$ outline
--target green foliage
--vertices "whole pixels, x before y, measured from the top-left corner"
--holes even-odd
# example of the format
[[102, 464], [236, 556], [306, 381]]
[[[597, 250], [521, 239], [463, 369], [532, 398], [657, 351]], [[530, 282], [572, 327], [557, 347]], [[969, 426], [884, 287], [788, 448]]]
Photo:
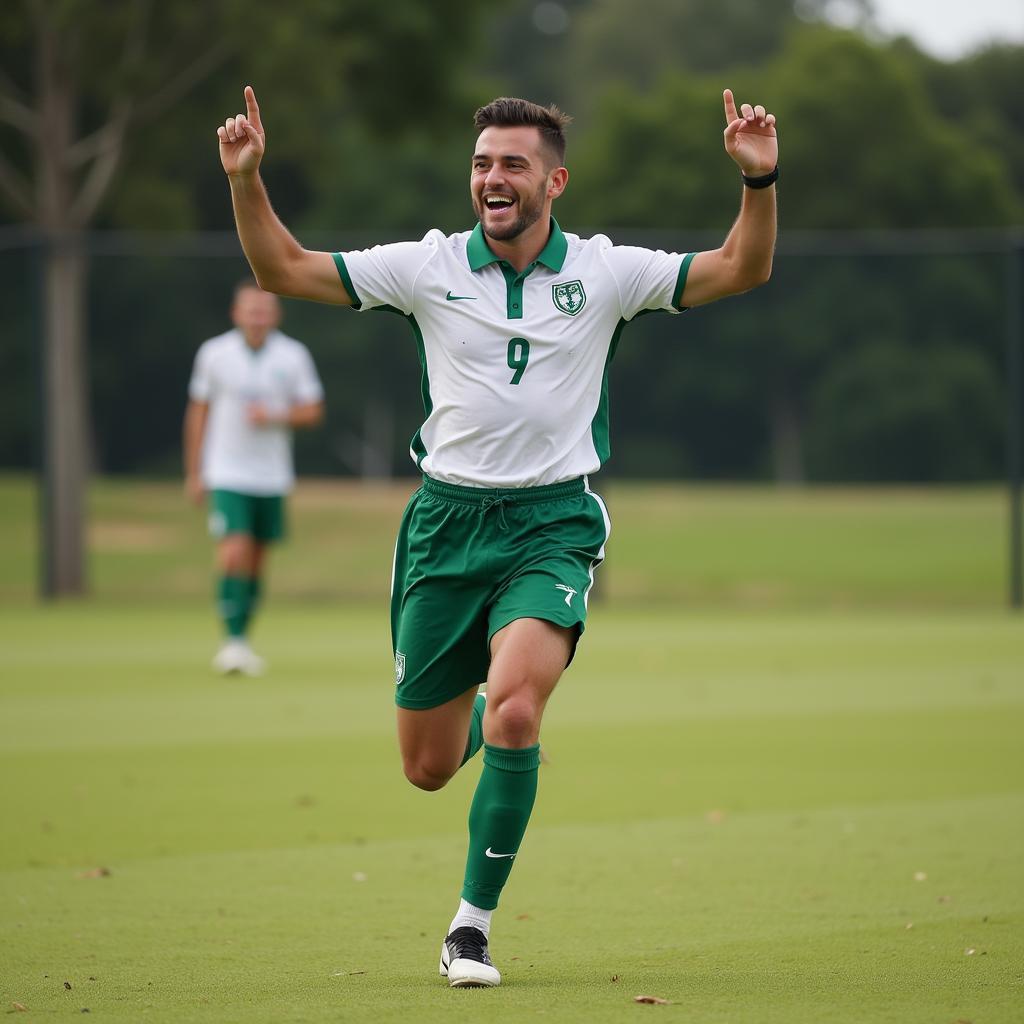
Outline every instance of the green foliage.
[[[49, 39], [81, 138], [123, 115], [129, 116], [129, 147], [103, 220], [104, 224], [148, 228], [209, 226], [196, 186], [208, 187], [217, 167], [215, 128], [240, 107], [242, 86], [249, 82], [269, 108], [271, 154], [278, 163], [301, 156], [292, 166], [300, 195], [313, 164], [311, 141], [325, 136], [332, 127], [356, 120], [390, 136], [415, 124], [444, 122], [442, 112], [457, 93], [456, 58], [475, 41], [479, 3], [445, 0], [426, 6], [416, 0], [393, 0], [386, 5], [365, 0], [295, 0], [285, 6], [269, 0], [231, 0], [207, 6], [182, 0], [160, 4], [102, 4], [72, 0], [56, 6], [39, 6], [39, 21], [34, 23], [27, 5], [18, 5], [0, 20], [0, 61], [10, 86], [0, 92], [18, 92], [30, 108], [44, 101], [34, 94], [36, 39]], [[29, 172], [30, 151], [22, 150], [22, 167]]]
[[403, 238], [420, 237], [432, 226], [448, 231], [464, 230], [476, 223], [469, 196], [469, 171], [473, 142], [472, 113], [478, 104], [468, 99], [461, 107], [463, 114], [460, 124], [432, 130], [427, 126], [415, 126], [397, 138], [381, 139], [368, 127], [354, 122], [340, 126], [324, 141], [324, 158], [311, 169], [316, 199], [300, 218], [300, 226], [315, 230], [328, 225], [367, 234], [375, 243], [398, 232]]
[[942, 116], [986, 151], [998, 153], [1014, 184], [1019, 207], [1024, 205], [1024, 113], [1018, 100], [1021, 82], [1024, 78], [1024, 45], [992, 45], [957, 62], [942, 62], [906, 47], [901, 52], [902, 58], [914, 68], [926, 86], [929, 99]]
[[[587, 91], [612, 83], [640, 93], [651, 91], [668, 68], [687, 73], [720, 72], [726, 68], [757, 64], [778, 51], [796, 18], [792, 0], [695, 0], [683, 4], [675, 0], [646, 0], [641, 4], [624, 3], [619, 0], [595, 0], [582, 10], [573, 34], [569, 59], [573, 79], [579, 83], [574, 99], [588, 106]], [[676, 112], [685, 118], [685, 110]]]
[[[303, 0], [288, 5], [234, 0], [207, 8], [179, 0], [158, 6], [68, 2], [50, 7], [67, 73], [76, 83], [79, 134], [100, 128], [121, 95], [145, 112], [97, 222], [103, 227], [234, 230], [213, 130], [241, 104], [240, 85], [254, 83], [267, 121], [269, 149], [264, 171], [276, 209], [304, 243], [316, 248], [343, 249], [472, 225], [467, 179], [472, 110], [495, 95], [510, 93], [558, 103], [578, 117], [569, 134], [570, 187], [555, 209], [564, 229], [674, 250], [713, 248], [734, 218], [741, 187], [721, 145], [723, 85], [743, 99], [762, 98], [780, 116], [782, 246], [771, 284], [757, 293], [679, 318], [648, 317], [627, 331], [612, 373], [613, 471], [631, 476], [770, 477], [786, 423], [796, 423], [811, 478], [891, 478], [898, 470], [913, 478], [995, 477], [1003, 473], [1001, 394], [1005, 266], [996, 255], [944, 255], [868, 256], [848, 238], [803, 253], [793, 229], [982, 228], [1024, 220], [1024, 123], [1017, 97], [1024, 47], [997, 46], [955, 63], [932, 60], [904, 41], [884, 45], [822, 23], [836, 4], [820, 2], [566, 0], [545, 22], [533, 0], [484, 11], [480, 4]], [[169, 470], [177, 466], [180, 408], [195, 344], [226, 326], [224, 292], [245, 267], [234, 241], [211, 240], [158, 254], [159, 244], [92, 258], [90, 346], [99, 465], [120, 471]], [[305, 466], [320, 473], [349, 471], [336, 452], [363, 429], [368, 402], [391, 411], [393, 465], [407, 468], [404, 447], [420, 416], [416, 359], [401, 321], [292, 305], [286, 328], [311, 344], [329, 389], [329, 427], [299, 440]], [[0, 281], [10, 343], [2, 355], [0, 464], [28, 466], [33, 455], [33, 264], [18, 254]], [[25, 5], [0, 5], [0, 91], [31, 92], [32, 33]], [[18, 131], [0, 117], [2, 155], [26, 172], [33, 156]], [[203, 54], [212, 62], [205, 77], [151, 105], [162, 90]], [[840, 424], [835, 401], [857, 395], [878, 413], [872, 421]], [[891, 342], [900, 388], [888, 387], [876, 350]], [[927, 439], [965, 434], [939, 464]], [[884, 440], [899, 431], [924, 446], [914, 450]], [[847, 22], [866, 19], [865, 4], [850, 0]], [[980, 417], [961, 431], [965, 411]]]
[[812, 228], [989, 227], [1012, 223], [1023, 210], [999, 155], [936, 116], [922, 82], [896, 51], [870, 45], [859, 35], [824, 29], [801, 30], [766, 71], [761, 87], [770, 107], [779, 111], [781, 162], [785, 167], [785, 183], [781, 186], [787, 226]]
[[891, 338], [880, 337], [857, 349], [840, 356], [830, 365], [815, 391], [807, 455], [813, 477], [826, 480], [967, 480], [977, 477], [981, 467], [996, 465], [1000, 449], [1002, 420], [999, 414], [1003, 391], [988, 362], [979, 353], [959, 348], [938, 346], [927, 352], [927, 357]]
[[612, 86], [604, 94], [594, 126], [568, 158], [572, 177], [566, 195], [559, 201], [559, 215], [566, 223], [603, 230], [615, 226], [697, 228], [725, 228], [735, 216], [740, 188], [719, 142], [724, 124], [720, 87], [709, 81], [676, 75], [663, 79], [658, 90], [640, 95], [625, 86]]
[[[637, 331], [656, 340], [661, 376], [648, 384], [651, 348], [633, 353], [627, 341], [617, 358], [613, 394], [618, 417], [645, 424], [644, 442], [627, 430], [628, 472], [657, 472], [658, 461], [670, 472], [749, 475], [781, 464], [784, 445], [809, 444], [803, 471], [816, 479], [968, 479], [1000, 473], [1003, 423], [1000, 375], [1004, 270], [995, 258], [849, 258], [823, 247], [807, 256], [778, 257], [772, 283], [761, 293], [689, 315], [685, 326], [643, 325]], [[1018, 223], [1024, 208], [1003, 154], [1017, 144], [988, 145], [961, 108], [958, 120], [937, 117], [921, 59], [903, 46], [876, 46], [857, 34], [817, 25], [792, 27], [777, 53], [759, 69], [722, 74], [667, 73], [644, 91], [614, 84], [605, 89], [584, 140], [574, 154], [574, 175], [560, 211], [564, 223], [592, 229], [650, 227], [665, 248], [710, 247], [707, 241], [689, 242], [688, 229], [726, 229], [735, 215], [739, 189], [734, 168], [719, 148], [722, 85], [731, 85], [740, 100], [760, 99], [779, 116], [782, 177], [779, 186], [782, 239], [793, 229], [986, 228]], [[1000, 51], [997, 58], [971, 69], [979, 83], [976, 98], [1013, 63]], [[968, 107], [981, 124], [992, 118], [992, 108], [978, 101]], [[684, 352], [674, 350], [673, 332], [688, 339]], [[683, 441], [666, 452], [666, 435]], [[642, 37], [648, 26], [621, 30]]]
[[762, 70], [701, 77], [671, 72], [642, 94], [625, 87], [609, 87], [577, 158], [579, 169], [565, 203], [575, 217], [587, 224], [693, 228], [725, 227], [735, 214], [737, 189], [734, 168], [717, 144], [723, 125], [721, 86], [730, 84], [741, 101], [761, 101], [778, 116], [783, 177], [779, 184], [784, 228], [993, 227], [1015, 222], [1023, 210], [1000, 154], [935, 116], [923, 84], [897, 52], [874, 46], [856, 34], [817, 26], [792, 32], [784, 49]]

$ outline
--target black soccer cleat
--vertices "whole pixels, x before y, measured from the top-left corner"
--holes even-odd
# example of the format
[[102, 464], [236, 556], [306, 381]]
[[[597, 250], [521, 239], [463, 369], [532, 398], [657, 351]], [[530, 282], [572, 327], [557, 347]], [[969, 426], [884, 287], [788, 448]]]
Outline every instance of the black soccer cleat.
[[491, 961], [489, 955], [487, 937], [475, 927], [464, 926], [456, 929], [446, 937], [442, 946], [439, 970], [440, 975], [448, 977], [450, 987], [492, 987], [500, 984], [500, 974]]

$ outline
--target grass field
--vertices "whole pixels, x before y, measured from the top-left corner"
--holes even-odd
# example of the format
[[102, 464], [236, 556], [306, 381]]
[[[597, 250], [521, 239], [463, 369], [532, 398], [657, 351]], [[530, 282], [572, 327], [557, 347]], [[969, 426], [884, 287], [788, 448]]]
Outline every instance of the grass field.
[[[617, 606], [665, 602], [692, 609], [865, 608], [1004, 608], [1006, 592], [1007, 500], [1000, 488], [814, 488], [791, 490], [756, 487], [648, 485], [601, 482], [614, 521], [608, 559], [599, 576], [600, 592]], [[185, 503], [180, 484], [101, 479], [91, 491], [89, 527], [92, 589], [102, 598], [134, 603], [204, 600], [210, 592], [210, 547], [203, 512]], [[388, 588], [394, 533], [412, 482], [366, 486], [304, 481], [290, 506], [296, 527], [285, 550], [273, 563], [273, 592], [278, 600], [379, 601]], [[0, 604], [31, 600], [37, 587], [36, 500], [29, 479], [0, 476]]]
[[[0, 735], [0, 1007], [25, 1018], [171, 1022], [510, 1021], [865, 1022], [1006, 1024], [1024, 1019], [1024, 631], [1003, 606], [1001, 506], [996, 492], [827, 492], [793, 496], [747, 490], [613, 489], [609, 579], [577, 659], [548, 709], [538, 808], [494, 925], [492, 951], [505, 979], [500, 990], [451, 992], [436, 976], [436, 955], [461, 882], [465, 815], [478, 761], [438, 794], [419, 793], [402, 780], [395, 747], [384, 587], [399, 492], [313, 489], [296, 504], [296, 540], [279, 555], [257, 644], [273, 668], [263, 681], [220, 681], [205, 669], [217, 636], [208, 605], [208, 545], [172, 486], [102, 485], [93, 498], [95, 600], [43, 608], [31, 603], [30, 495], [24, 481], [1, 482]], [[668, 1005], [636, 1005], [641, 993], [669, 1000]]]

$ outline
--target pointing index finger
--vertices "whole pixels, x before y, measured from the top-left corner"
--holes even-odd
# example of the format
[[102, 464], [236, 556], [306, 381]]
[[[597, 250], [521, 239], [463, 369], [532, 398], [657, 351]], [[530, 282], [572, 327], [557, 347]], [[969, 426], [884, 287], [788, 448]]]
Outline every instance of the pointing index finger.
[[250, 123], [258, 130], [262, 130], [259, 108], [254, 91], [251, 86], [246, 86], [244, 90], [247, 112], [247, 117]]
[[732, 91], [728, 88], [723, 91], [724, 104], [726, 123], [730, 124], [737, 119], [738, 115]]

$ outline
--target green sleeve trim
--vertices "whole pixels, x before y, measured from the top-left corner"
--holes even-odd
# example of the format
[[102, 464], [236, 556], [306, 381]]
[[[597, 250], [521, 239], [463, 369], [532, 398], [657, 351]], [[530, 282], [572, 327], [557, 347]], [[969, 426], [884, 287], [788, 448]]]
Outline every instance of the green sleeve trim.
[[355, 309], [361, 309], [362, 303], [359, 299], [343, 257], [341, 253], [333, 253], [333, 258], [343, 284], [351, 300], [351, 306]]
[[681, 311], [687, 308], [681, 304], [685, 288], [690, 265], [696, 253], [689, 253], [682, 260], [672, 300], [672, 305]]

